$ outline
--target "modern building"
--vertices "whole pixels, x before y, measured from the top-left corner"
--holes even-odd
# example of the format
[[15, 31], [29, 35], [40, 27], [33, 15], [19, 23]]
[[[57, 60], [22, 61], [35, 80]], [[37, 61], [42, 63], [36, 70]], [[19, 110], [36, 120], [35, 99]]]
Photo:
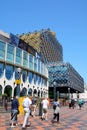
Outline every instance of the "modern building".
[[44, 30], [46, 29], [40, 31], [36, 31], [32, 33], [23, 34], [19, 36], [20, 38], [20, 39], [24, 40], [27, 44], [31, 46], [36, 50], [43, 56], [43, 59], [46, 63], [59, 61], [63, 61], [63, 50], [61, 45], [57, 39], [55, 33], [51, 31], [48, 29]]
[[[61, 45], [57, 39], [55, 33], [53, 32], [49, 29], [43, 29], [40, 31], [36, 31], [32, 33], [23, 34], [19, 36], [22, 40], [26, 41], [27, 44], [30, 45], [42, 55], [43, 59], [47, 65], [49, 74], [49, 93], [50, 95], [54, 93], [58, 94], [57, 93], [57, 92], [62, 93], [82, 93], [84, 90], [84, 81], [82, 77], [79, 74], [72, 66], [70, 63], [64, 63], [63, 60], [63, 50]], [[54, 87], [55, 86], [57, 87]]]
[[[87, 101], [87, 84], [85, 82], [84, 84], [84, 92], [83, 93], [79, 93], [79, 95], [78, 95], [80, 99], [82, 99], [86, 101]], [[74, 94], [74, 96], [75, 96], [75, 95]]]
[[35, 94], [40, 97], [47, 97], [48, 95], [48, 70], [45, 64], [41, 59], [42, 59], [39, 53], [33, 48], [27, 44], [22, 40], [16, 36], [12, 34], [6, 34], [5, 32], [1, 31], [0, 32], [0, 95], [2, 95], [5, 93], [6, 93], [8, 97], [18, 96], [23, 95], [30, 94], [32, 97], [34, 93]]
[[[59, 62], [57, 63], [58, 62], [54, 63], [54, 67], [53, 64], [53, 63], [48, 65], [49, 77], [49, 96], [51, 97], [53, 96], [53, 92], [54, 92], [54, 96], [57, 96], [57, 93], [59, 97], [63, 97], [64, 95], [64, 93], [66, 93], [70, 95], [70, 93], [73, 99], [73, 94], [76, 93], [76, 95], [80, 93], [83, 93], [84, 91], [84, 81], [83, 79], [78, 72], [74, 69], [70, 63]], [[67, 96], [68, 98], [68, 95]]]
[[[43, 29], [40, 31], [36, 31], [32, 33], [28, 32], [30, 33], [20, 35], [20, 38], [25, 41], [26, 41], [27, 44], [32, 46], [38, 52], [43, 56], [43, 60], [44, 60], [48, 68], [49, 76], [49, 94], [57, 93], [57, 90], [60, 93], [74, 93], [78, 92], [82, 93], [84, 90], [84, 81], [83, 79], [75, 69], [69, 64], [71, 63], [64, 63], [63, 60], [63, 50], [61, 45], [57, 39], [55, 33], [53, 32], [49, 29], [45, 30]], [[55, 85], [53, 85], [54, 81], [56, 81], [56, 91], [54, 88]]]

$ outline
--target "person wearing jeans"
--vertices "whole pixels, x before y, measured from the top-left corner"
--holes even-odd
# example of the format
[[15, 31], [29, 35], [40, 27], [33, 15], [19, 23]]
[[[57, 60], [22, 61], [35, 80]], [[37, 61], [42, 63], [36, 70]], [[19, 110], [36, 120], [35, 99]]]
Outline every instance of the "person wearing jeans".
[[19, 104], [18, 97], [14, 97], [11, 103], [11, 127], [16, 127], [14, 126], [18, 124], [17, 117], [18, 110]]

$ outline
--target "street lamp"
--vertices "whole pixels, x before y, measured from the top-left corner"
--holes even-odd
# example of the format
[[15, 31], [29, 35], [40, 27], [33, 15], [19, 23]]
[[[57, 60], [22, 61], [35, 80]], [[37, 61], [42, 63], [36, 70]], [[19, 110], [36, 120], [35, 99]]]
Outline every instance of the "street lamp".
[[79, 95], [77, 90], [76, 92], [77, 100], [79, 99]]
[[56, 81], [53, 82], [54, 94], [54, 100], [56, 97]]
[[57, 98], [59, 101], [59, 91], [57, 91]]
[[16, 78], [15, 82], [17, 85], [16, 92], [16, 96], [20, 96], [20, 90], [21, 78], [21, 68], [17, 68], [17, 80]]
[[68, 99], [70, 99], [70, 88], [68, 88]]

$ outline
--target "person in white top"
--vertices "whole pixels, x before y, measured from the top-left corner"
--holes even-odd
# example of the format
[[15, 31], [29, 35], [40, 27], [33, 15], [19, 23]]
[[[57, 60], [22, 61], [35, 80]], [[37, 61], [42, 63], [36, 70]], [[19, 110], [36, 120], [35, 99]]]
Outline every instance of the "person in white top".
[[46, 97], [45, 99], [43, 99], [41, 103], [42, 103], [42, 109], [43, 111], [41, 119], [43, 120], [43, 119], [47, 120], [47, 114], [48, 110], [49, 102]]
[[30, 111], [31, 105], [32, 103], [30, 97], [29, 99], [29, 95], [27, 95], [25, 99], [23, 101], [22, 105], [24, 109], [24, 119], [22, 127], [22, 129], [26, 129], [26, 126], [31, 124], [30, 123], [28, 120], [29, 114], [30, 116]]

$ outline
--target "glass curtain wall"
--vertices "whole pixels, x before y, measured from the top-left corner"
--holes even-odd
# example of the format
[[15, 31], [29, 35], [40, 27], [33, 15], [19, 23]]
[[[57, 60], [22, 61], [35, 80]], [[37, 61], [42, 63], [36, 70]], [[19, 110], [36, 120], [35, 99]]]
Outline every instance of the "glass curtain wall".
[[13, 76], [13, 66], [9, 65], [6, 65], [6, 73], [5, 74], [7, 79], [10, 80]]
[[27, 52], [23, 51], [23, 66], [27, 68], [28, 66], [28, 56], [29, 56]]
[[6, 49], [6, 44], [4, 42], [0, 41], [0, 58], [1, 60], [5, 60], [5, 49], [6, 51], [5, 47]]
[[16, 62], [15, 60], [16, 64], [23, 66], [21, 65], [22, 61], [22, 50], [18, 48], [16, 48]]
[[4, 64], [2, 63], [0, 63], [0, 79], [3, 75], [4, 69]]
[[27, 81], [27, 71], [23, 70], [22, 73], [22, 79], [24, 83]]
[[38, 58], [34, 57], [34, 71], [37, 71], [37, 59]]
[[31, 55], [29, 55], [29, 67], [32, 71], [33, 69], [33, 56]]
[[14, 63], [14, 46], [11, 46], [9, 43], [7, 46], [7, 54], [6, 61], [13, 63]]

